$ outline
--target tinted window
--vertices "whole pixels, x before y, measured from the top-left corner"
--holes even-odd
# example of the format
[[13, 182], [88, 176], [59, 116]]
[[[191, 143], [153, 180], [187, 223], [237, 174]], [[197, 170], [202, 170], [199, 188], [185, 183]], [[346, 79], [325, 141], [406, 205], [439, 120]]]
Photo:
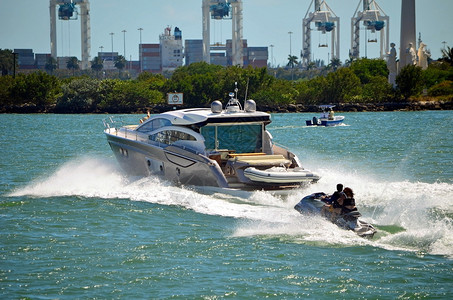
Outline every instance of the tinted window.
[[137, 131], [142, 132], [147, 132], [155, 130], [165, 126], [170, 126], [172, 125], [170, 121], [166, 119], [160, 118], [158, 118], [146, 123], [139, 128], [138, 127]]
[[149, 139], [153, 141], [161, 143], [170, 145], [179, 140], [188, 140], [195, 141], [196, 139], [195, 137], [187, 133], [175, 130], [166, 130], [159, 132], [150, 136]]

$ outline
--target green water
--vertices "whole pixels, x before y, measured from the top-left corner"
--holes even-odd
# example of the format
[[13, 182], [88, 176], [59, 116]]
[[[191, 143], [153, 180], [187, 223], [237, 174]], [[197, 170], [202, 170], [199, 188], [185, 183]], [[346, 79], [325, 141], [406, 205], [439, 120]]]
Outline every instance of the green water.
[[[102, 115], [0, 115], [1, 144], [0, 177], [0, 295], [2, 299], [37, 299], [110, 298], [136, 299], [165, 298], [188, 299], [310, 298], [314, 299], [351, 298], [382, 299], [449, 299], [453, 297], [453, 138], [451, 134], [453, 115], [451, 111], [425, 112], [344, 113], [346, 126], [331, 128], [304, 127], [305, 119], [311, 119], [312, 114], [274, 114], [269, 128], [276, 142], [294, 150], [306, 167], [323, 175], [318, 183], [296, 191], [284, 198], [261, 192], [241, 197], [216, 193], [202, 194], [187, 187], [175, 187], [155, 177], [143, 178], [129, 177], [120, 170], [103, 135]], [[353, 188], [364, 219], [376, 225], [379, 231], [373, 240], [362, 239], [319, 218], [301, 216], [292, 208], [302, 196], [319, 191], [332, 192], [338, 182]], [[141, 116], [127, 114], [123, 119], [135, 124]]]

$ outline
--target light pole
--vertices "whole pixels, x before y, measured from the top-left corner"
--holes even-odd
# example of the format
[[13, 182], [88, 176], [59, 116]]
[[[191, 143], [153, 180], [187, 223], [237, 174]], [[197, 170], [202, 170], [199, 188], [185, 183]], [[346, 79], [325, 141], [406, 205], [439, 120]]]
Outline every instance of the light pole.
[[14, 52], [12, 53], [13, 57], [13, 78], [16, 78], [16, 56], [19, 54]]
[[294, 33], [291, 31], [288, 32], [290, 39], [290, 56], [292, 56], [292, 46], [291, 35]]
[[443, 46], [443, 50], [445, 51], [446, 50], [446, 46], [445, 46], [447, 42], [445, 41], [442, 42]]
[[143, 28], [138, 28], [138, 29], [140, 33], [140, 41], [139, 52], [140, 68], [140, 74], [142, 71], [142, 58], [141, 54], [142, 48], [141, 50], [142, 45], [141, 47], [142, 43], [142, 32]]
[[111, 49], [112, 63], [114, 59], [113, 50], [113, 39], [114, 33], [112, 32], [110, 33], [111, 37], [111, 45], [112, 47]]
[[126, 49], [125, 36], [127, 31], [126, 30], [122, 30], [123, 34], [123, 44], [124, 42], [123, 49], [124, 57], [126, 60]]
[[293, 71], [294, 63], [292, 59], [292, 48], [291, 37], [293, 32], [291, 31], [288, 32], [290, 39], [290, 53], [289, 62], [291, 65], [291, 77], [293, 81]]
[[271, 67], [273, 67], [273, 49], [274, 45], [272, 43], [269, 47], [271, 48]]

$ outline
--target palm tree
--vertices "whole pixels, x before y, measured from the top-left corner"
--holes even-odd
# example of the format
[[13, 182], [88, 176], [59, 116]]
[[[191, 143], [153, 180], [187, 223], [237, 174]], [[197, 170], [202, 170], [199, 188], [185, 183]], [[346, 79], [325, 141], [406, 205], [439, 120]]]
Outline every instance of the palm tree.
[[75, 70], [78, 69], [79, 69], [79, 62], [77, 58], [78, 57], [70, 57], [68, 61], [67, 62], [67, 67], [68, 69], [72, 69], [73, 71], [73, 75], [74, 77]]
[[354, 63], [353, 62], [357, 60], [356, 58], [351, 55], [351, 56], [348, 57], [350, 58], [345, 61], [345, 66], [349, 67], [350, 66]]
[[53, 72], [56, 68], [57, 70], [57, 62], [54, 57], [49, 57], [45, 65], [45, 69], [51, 74], [53, 74]]
[[332, 67], [335, 72], [342, 64], [339, 58], [334, 58], [332, 59], [331, 60], [330, 67]]
[[94, 58], [91, 63], [91, 67], [96, 73], [97, 77], [99, 77], [99, 70], [100, 72], [103, 68], [103, 59], [98, 56]]
[[442, 61], [443, 61], [453, 66], [453, 48], [450, 48], [448, 45], [447, 49], [442, 49]]
[[287, 66], [293, 68], [294, 68], [295, 65], [298, 65], [297, 56], [288, 55], [288, 62]]
[[306, 67], [307, 70], [311, 70], [316, 68], [316, 64], [314, 62], [310, 62]]
[[16, 56], [14, 55], [12, 50], [8, 49], [3, 49], [5, 50], [0, 49], [0, 67], [1, 75], [8, 75], [14, 69], [14, 65], [17, 65]]
[[120, 74], [122, 70], [126, 65], [126, 60], [123, 55], [118, 55], [115, 60], [115, 62], [114, 66], [119, 70], [119, 74]]

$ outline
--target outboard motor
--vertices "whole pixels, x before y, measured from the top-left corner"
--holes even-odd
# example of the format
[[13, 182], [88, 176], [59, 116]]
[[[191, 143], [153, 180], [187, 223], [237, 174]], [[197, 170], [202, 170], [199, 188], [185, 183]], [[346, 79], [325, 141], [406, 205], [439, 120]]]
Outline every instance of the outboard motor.
[[313, 117], [313, 122], [312, 120], [313, 125], [318, 125], [318, 121], [317, 117]]

